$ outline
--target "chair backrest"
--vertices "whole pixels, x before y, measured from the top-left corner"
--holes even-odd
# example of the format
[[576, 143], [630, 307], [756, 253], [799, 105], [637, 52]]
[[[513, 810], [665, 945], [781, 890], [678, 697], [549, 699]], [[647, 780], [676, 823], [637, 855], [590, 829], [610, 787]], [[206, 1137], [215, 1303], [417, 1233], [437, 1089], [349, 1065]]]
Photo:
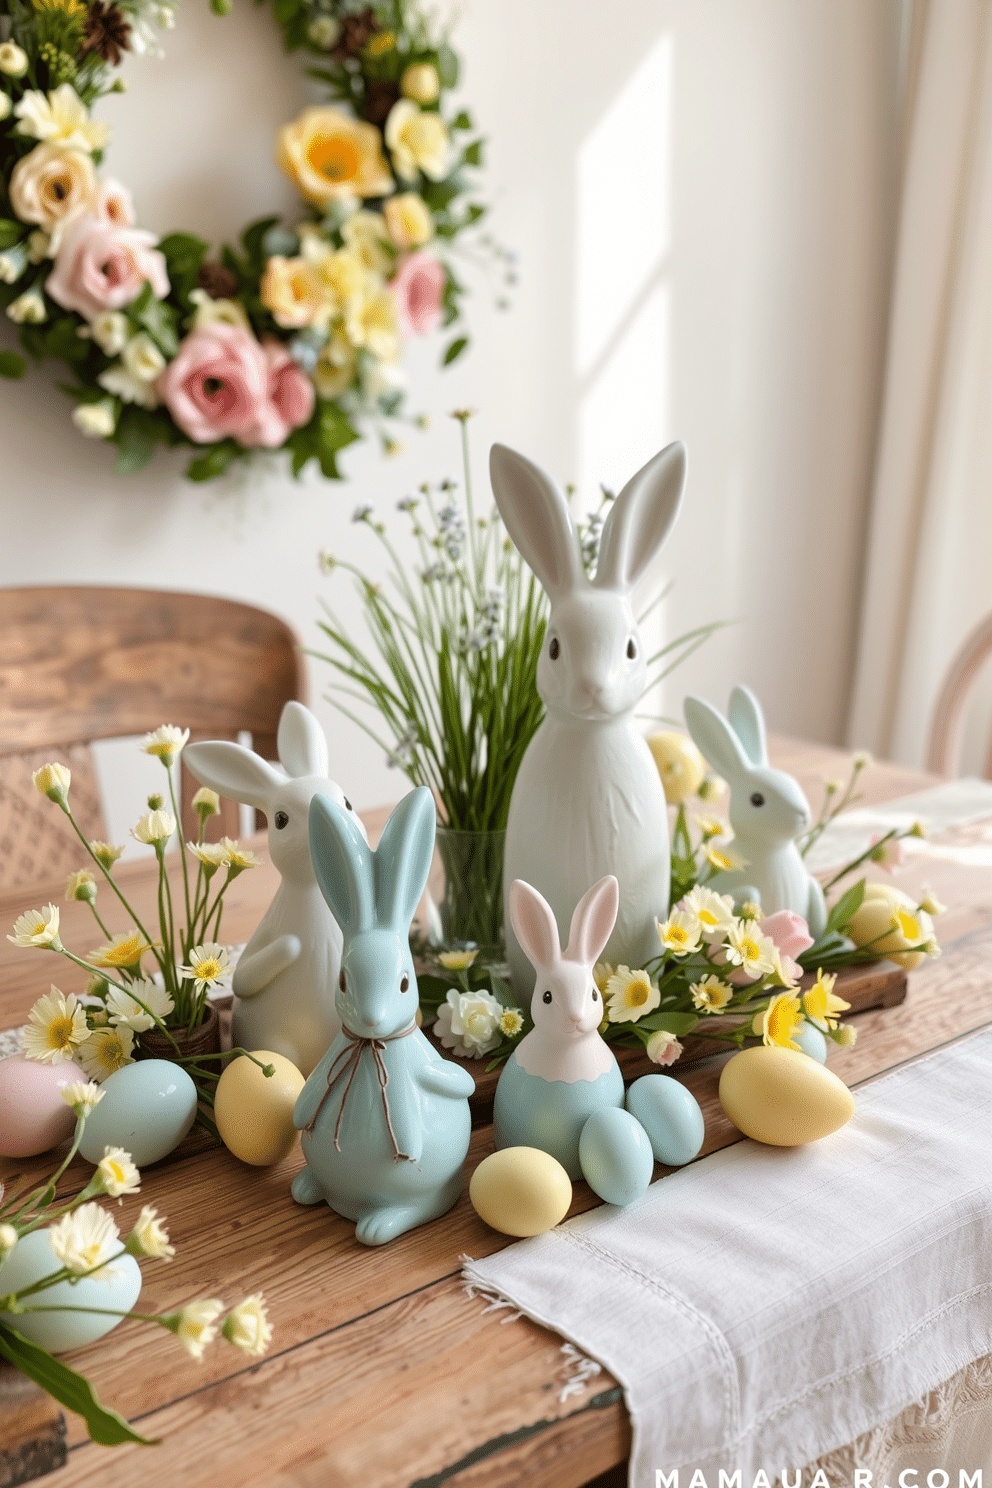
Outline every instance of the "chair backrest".
[[[66, 586], [0, 589], [0, 778], [11, 774], [12, 756], [23, 756], [28, 789], [39, 751], [54, 759], [80, 745], [107, 738], [146, 733], [164, 722], [190, 728], [190, 739], [236, 738], [240, 730], [250, 730], [254, 750], [274, 760], [279, 716], [287, 699], [306, 701], [306, 677], [299, 639], [283, 620], [255, 606], [213, 596], [153, 590]], [[181, 811], [185, 833], [195, 835], [199, 825], [189, 802], [198, 785], [183, 771]], [[213, 820], [211, 835], [238, 835], [238, 806], [224, 802], [221, 818]]]
[[[926, 767], [937, 774], [952, 775], [960, 774], [960, 758], [963, 730], [969, 693], [984, 664], [992, 652], [992, 614], [984, 618], [968, 635], [954, 656], [946, 673], [932, 713], [926, 756]], [[987, 778], [992, 778], [992, 743], [982, 773]]]

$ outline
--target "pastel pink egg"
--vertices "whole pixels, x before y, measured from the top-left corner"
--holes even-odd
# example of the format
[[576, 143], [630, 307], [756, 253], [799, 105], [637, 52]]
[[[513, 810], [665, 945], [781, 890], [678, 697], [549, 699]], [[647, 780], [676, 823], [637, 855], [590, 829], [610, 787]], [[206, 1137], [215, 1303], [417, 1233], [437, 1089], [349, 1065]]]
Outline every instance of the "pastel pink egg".
[[63, 1061], [52, 1065], [19, 1054], [0, 1061], [0, 1156], [19, 1158], [33, 1156], [47, 1151], [73, 1135], [76, 1119], [72, 1110], [62, 1099], [61, 1092], [67, 1085], [87, 1078], [74, 1062]]

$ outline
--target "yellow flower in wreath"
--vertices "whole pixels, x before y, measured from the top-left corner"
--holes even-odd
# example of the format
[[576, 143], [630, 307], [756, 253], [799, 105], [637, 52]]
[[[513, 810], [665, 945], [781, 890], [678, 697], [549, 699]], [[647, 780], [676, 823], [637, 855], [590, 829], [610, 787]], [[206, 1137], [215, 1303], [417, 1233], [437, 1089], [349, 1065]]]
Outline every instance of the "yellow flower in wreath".
[[267, 262], [260, 286], [260, 297], [264, 306], [271, 312], [277, 324], [285, 328], [298, 328], [308, 325], [314, 320], [324, 303], [324, 292], [318, 275], [313, 266], [304, 259], [273, 256]]
[[277, 162], [295, 183], [305, 199], [319, 206], [342, 197], [371, 197], [387, 195], [393, 191], [394, 183], [381, 149], [381, 137], [376, 126], [352, 118], [332, 106], [315, 106], [305, 110], [294, 122], [284, 127], [278, 135]]
[[46, 142], [39, 145], [18, 161], [11, 175], [9, 190], [11, 207], [15, 215], [26, 223], [37, 224], [52, 235], [51, 249], [55, 252], [58, 234], [69, 221], [81, 212], [90, 209], [96, 194], [96, 176], [90, 155], [80, 150]]

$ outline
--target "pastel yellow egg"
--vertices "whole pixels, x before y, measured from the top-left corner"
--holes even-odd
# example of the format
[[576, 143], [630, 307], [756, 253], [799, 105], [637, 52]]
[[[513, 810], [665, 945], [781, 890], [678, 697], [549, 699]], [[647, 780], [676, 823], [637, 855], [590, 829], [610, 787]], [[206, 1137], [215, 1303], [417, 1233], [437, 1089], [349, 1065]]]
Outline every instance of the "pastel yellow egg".
[[707, 769], [706, 762], [693, 740], [683, 733], [663, 731], [648, 736], [647, 743], [659, 772], [668, 804], [673, 805], [681, 804], [689, 796], [697, 792], [705, 777]]
[[502, 1233], [519, 1237], [533, 1236], [551, 1229], [565, 1217], [572, 1199], [572, 1184], [564, 1168], [557, 1160], [541, 1150], [521, 1146], [506, 1148], [487, 1157], [475, 1170], [469, 1186], [470, 1199], [476, 1211], [486, 1224]]
[[796, 1146], [820, 1139], [839, 1129], [852, 1117], [855, 1108], [852, 1093], [834, 1073], [801, 1052], [764, 1045], [743, 1050], [728, 1061], [721, 1074], [719, 1089], [720, 1102], [729, 1119], [746, 1135], [770, 1145]]
[[304, 1077], [288, 1058], [270, 1051], [252, 1050], [255, 1060], [275, 1066], [275, 1074], [269, 1077], [248, 1057], [241, 1055], [226, 1065], [216, 1088], [214, 1114], [220, 1136], [229, 1150], [244, 1162], [257, 1166], [271, 1166], [287, 1156], [298, 1137], [292, 1119], [296, 1101], [305, 1083]]

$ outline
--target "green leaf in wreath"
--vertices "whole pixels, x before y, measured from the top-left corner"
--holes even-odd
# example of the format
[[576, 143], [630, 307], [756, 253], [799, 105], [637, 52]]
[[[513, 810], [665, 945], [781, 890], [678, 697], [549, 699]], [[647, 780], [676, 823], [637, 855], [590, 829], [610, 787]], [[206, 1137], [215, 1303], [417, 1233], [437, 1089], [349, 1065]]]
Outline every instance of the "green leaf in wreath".
[[463, 153], [463, 160], [466, 164], [477, 167], [482, 165], [483, 159], [484, 142], [481, 138], [475, 140], [468, 145]]
[[63, 317], [45, 326], [42, 344], [42, 356], [73, 362], [87, 358], [89, 352], [89, 343], [78, 336], [77, 331], [79, 323], [74, 317]]
[[825, 928], [826, 932], [835, 931], [843, 931], [861, 905], [864, 898], [866, 879], [861, 879], [843, 894], [830, 910]]
[[128, 406], [121, 413], [112, 441], [118, 446], [118, 455], [115, 465], [116, 473], [129, 474], [141, 469], [149, 462], [159, 441], [159, 434], [156, 420], [149, 414], [133, 406]]
[[190, 291], [197, 287], [198, 275], [209, 248], [207, 241], [190, 234], [176, 232], [169, 235], [160, 240], [159, 247], [166, 259], [171, 286], [184, 304], [188, 304]]
[[437, 68], [441, 83], [447, 88], [453, 88], [457, 84], [459, 72], [459, 63], [457, 55], [451, 46], [445, 43], [437, 48]]
[[276, 216], [269, 216], [255, 221], [247, 227], [240, 237], [247, 264], [256, 278], [260, 276], [264, 267], [265, 257], [263, 249], [263, 242], [270, 229], [278, 225], [280, 218]]
[[202, 482], [216, 478], [225, 473], [236, 458], [245, 456], [247, 452], [234, 439], [228, 439], [212, 447], [205, 453], [191, 460], [185, 471], [186, 478], [192, 482]]
[[3, 350], [0, 354], [0, 377], [15, 380], [23, 377], [26, 369], [26, 362], [18, 353]]
[[442, 365], [446, 366], [450, 364], [463, 353], [469, 343], [468, 337], [462, 336], [455, 339], [446, 349], [442, 359]]
[[274, 9], [275, 18], [280, 26], [285, 26], [295, 18], [300, 9], [300, 0], [275, 0]]
[[357, 440], [359, 436], [339, 406], [331, 400], [323, 400], [318, 403], [316, 452], [323, 474], [329, 479], [341, 479], [336, 463], [336, 456], [341, 450]]
[[96, 1397], [88, 1380], [7, 1325], [0, 1323], [0, 1356], [31, 1379], [62, 1405], [84, 1419], [91, 1440], [101, 1445], [112, 1446], [130, 1442], [148, 1445], [158, 1445], [158, 1439], [149, 1439], [134, 1430], [125, 1419], [116, 1412], [103, 1406]]
[[451, 123], [450, 128], [454, 131], [467, 131], [472, 129], [473, 125], [470, 114], [465, 109], [459, 112]]
[[0, 250], [11, 247], [22, 239], [28, 231], [27, 227], [22, 223], [8, 219], [0, 219]]

